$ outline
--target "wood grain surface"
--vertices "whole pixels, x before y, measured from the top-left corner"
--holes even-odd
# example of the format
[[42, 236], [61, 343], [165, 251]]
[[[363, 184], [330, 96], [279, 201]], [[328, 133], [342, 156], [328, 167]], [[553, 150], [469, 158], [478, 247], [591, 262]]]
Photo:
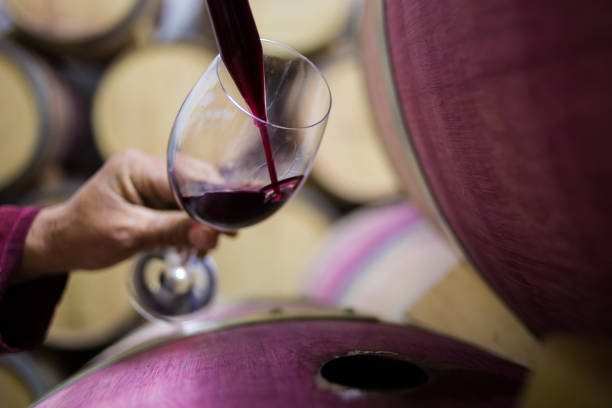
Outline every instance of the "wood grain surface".
[[451, 0], [431, 2], [385, 1], [386, 36], [402, 116], [422, 170], [443, 215], [475, 267], [534, 333], [541, 336], [560, 331], [612, 335], [611, 307], [612, 263], [612, 203], [610, 146], [612, 93], [612, 3], [604, 0], [574, 1], [530, 1], [498, 0], [467, 4]]
[[[249, 325], [186, 337], [143, 352], [92, 372], [59, 390], [40, 403], [38, 407], [109, 406], [117, 407], [165, 406], [172, 407], [203, 406], [244, 407], [293, 406], [298, 407], [333, 406], [490, 407], [512, 407], [525, 372], [520, 367], [463, 344], [418, 329], [371, 322], [329, 320], [264, 323]], [[327, 386], [317, 379], [319, 369], [328, 359], [355, 351], [384, 351], [416, 364], [427, 372], [430, 380], [423, 386], [404, 391], [368, 392]]]
[[541, 344], [516, 316], [499, 298], [466, 261], [462, 260], [443, 278], [405, 311], [405, 316], [408, 322], [478, 346], [488, 351], [527, 367], [533, 367], [541, 351]]

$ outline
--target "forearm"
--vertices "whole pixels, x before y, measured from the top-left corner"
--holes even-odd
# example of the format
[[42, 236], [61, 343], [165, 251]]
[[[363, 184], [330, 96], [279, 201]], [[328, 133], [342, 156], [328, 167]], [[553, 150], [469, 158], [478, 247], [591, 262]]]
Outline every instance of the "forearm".
[[33, 223], [45, 212], [33, 207], [22, 208], [7, 206], [0, 208], [0, 352], [17, 351], [32, 347], [42, 341], [56, 303], [61, 295], [67, 277], [61, 275], [45, 278], [28, 270], [23, 269], [24, 253], [26, 246], [26, 238], [30, 233]]

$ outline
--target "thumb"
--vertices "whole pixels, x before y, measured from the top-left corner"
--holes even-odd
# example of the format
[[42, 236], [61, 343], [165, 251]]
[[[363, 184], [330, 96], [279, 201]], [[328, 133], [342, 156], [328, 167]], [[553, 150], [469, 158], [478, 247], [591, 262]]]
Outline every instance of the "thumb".
[[134, 209], [138, 214], [137, 216], [140, 221], [139, 236], [137, 240], [141, 245], [143, 249], [150, 249], [162, 246], [192, 247], [200, 251], [206, 251], [215, 247], [217, 243], [218, 236], [218, 232], [206, 226], [199, 224], [191, 219], [184, 213], [180, 211], [173, 211], [153, 210], [142, 207], [135, 207]]

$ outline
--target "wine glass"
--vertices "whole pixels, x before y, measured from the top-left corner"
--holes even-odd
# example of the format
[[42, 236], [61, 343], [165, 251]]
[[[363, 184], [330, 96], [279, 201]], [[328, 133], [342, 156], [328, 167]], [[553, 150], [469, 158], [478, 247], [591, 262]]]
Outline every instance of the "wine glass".
[[[263, 221], [281, 208], [303, 185], [311, 169], [324, 132], [331, 106], [331, 93], [325, 79], [317, 67], [305, 57], [289, 47], [277, 42], [262, 39], [267, 120], [260, 119], [252, 114], [229, 73], [220, 56], [216, 57], [186, 98], [175, 121], [170, 138], [167, 157], [169, 181], [177, 203], [195, 220], [223, 232], [231, 232]], [[174, 249], [147, 255], [140, 262], [130, 282], [132, 298], [137, 309], [147, 317], [184, 321], [190, 320], [212, 300], [215, 286], [215, 265], [209, 256], [201, 261], [192, 253], [178, 251]], [[156, 260], [159, 266], [151, 266]]]

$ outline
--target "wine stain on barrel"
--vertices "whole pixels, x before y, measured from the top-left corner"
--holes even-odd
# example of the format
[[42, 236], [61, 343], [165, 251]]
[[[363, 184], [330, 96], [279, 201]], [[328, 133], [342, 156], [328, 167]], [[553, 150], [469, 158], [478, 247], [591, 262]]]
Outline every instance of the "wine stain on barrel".
[[414, 388], [426, 384], [429, 378], [426, 372], [415, 364], [401, 359], [393, 353], [377, 352], [355, 352], [331, 359], [322, 365], [319, 376], [331, 386], [340, 386], [365, 391], [399, 391]]

